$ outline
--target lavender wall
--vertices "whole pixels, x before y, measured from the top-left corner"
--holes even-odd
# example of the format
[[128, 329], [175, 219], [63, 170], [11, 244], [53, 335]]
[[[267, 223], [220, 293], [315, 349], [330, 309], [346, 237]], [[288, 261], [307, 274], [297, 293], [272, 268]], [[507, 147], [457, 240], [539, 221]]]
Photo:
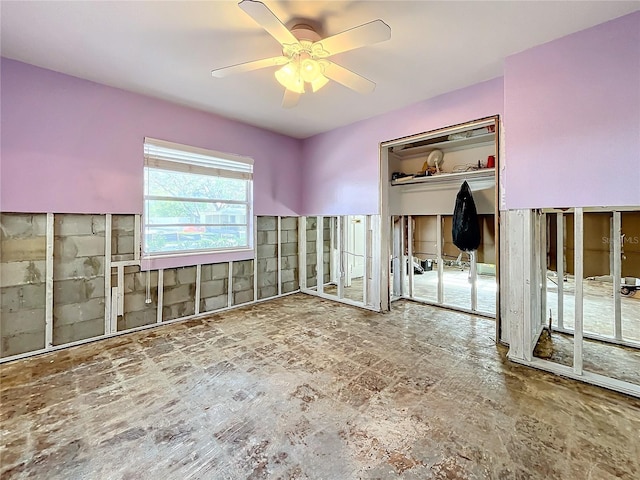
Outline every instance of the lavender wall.
[[462, 89], [301, 141], [212, 115], [5, 59], [2, 60], [2, 123], [0, 181], [0, 210], [21, 212], [140, 213], [142, 205], [142, 140], [147, 136], [254, 157], [256, 162], [255, 203], [258, 215], [378, 213], [379, 142], [504, 112], [506, 147], [506, 173], [504, 181], [507, 209], [559, 206], [640, 205], [640, 11], [620, 18], [508, 57], [504, 77]]
[[141, 213], [143, 193], [143, 141], [145, 136], [252, 157], [255, 162], [255, 214], [260, 215], [291, 215], [300, 212], [300, 170], [301, 141], [210, 114], [72, 77], [7, 59], [1, 59], [1, 101], [0, 210], [10, 212], [120, 213]]
[[508, 209], [527, 208], [587, 206], [640, 206], [640, 11], [631, 14], [531, 49], [508, 58], [505, 66], [506, 205]]
[[302, 179], [303, 183], [302, 212], [307, 215], [377, 214], [379, 210], [379, 142], [390, 140], [472, 120], [503, 113], [503, 84], [502, 77], [433, 98], [404, 108], [306, 139], [303, 144], [303, 164]]

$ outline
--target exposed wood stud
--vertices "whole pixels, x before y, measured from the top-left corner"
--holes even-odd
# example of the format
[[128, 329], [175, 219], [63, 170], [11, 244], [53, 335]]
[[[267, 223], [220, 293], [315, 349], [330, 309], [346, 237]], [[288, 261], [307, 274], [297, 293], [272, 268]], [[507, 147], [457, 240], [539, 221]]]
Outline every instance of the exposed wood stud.
[[118, 281], [117, 288], [118, 286], [117, 295], [117, 316], [123, 315], [124, 311], [124, 267], [118, 265], [117, 270], [117, 283]]
[[111, 294], [112, 294], [111, 287], [111, 257], [112, 255], [111, 250], [112, 220], [112, 214], [105, 214], [105, 248], [104, 271], [105, 318], [104, 321], [104, 330], [105, 334], [110, 333], [111, 329], [111, 309], [112, 305]]
[[344, 251], [344, 242], [346, 217], [337, 217], [337, 232], [336, 234], [338, 257], [337, 261], [338, 265], [338, 282], [337, 291], [339, 300], [344, 298], [344, 287], [346, 267], [346, 254]]
[[547, 324], [548, 315], [547, 308], [547, 214], [543, 212], [540, 216], [540, 239], [539, 262], [540, 284], [540, 301], [541, 309], [540, 322], [543, 326]]
[[163, 283], [163, 269], [158, 269], [157, 290], [157, 316], [156, 323], [162, 323], [163, 317], [163, 288], [164, 290]]
[[557, 325], [559, 329], [564, 329], [564, 323], [563, 319], [564, 315], [564, 263], [565, 259], [564, 246], [564, 216], [562, 212], [558, 212], [556, 215], [556, 227], [557, 231], [556, 240], [556, 251], [557, 283]]
[[396, 297], [401, 296], [401, 284], [402, 280], [401, 271], [401, 256], [402, 243], [401, 238], [402, 234], [400, 217], [395, 217], [395, 216], [390, 219], [393, 233], [392, 254], [392, 260], [393, 266], [392, 270], [393, 274], [393, 280], [391, 294], [392, 292], [392, 297]]
[[298, 220], [298, 257], [299, 285], [301, 290], [304, 291], [307, 289], [306, 247], [306, 224], [307, 216], [301, 216]]
[[253, 229], [253, 243], [254, 247], [253, 268], [253, 299], [255, 302], [258, 298], [258, 278], [257, 245], [257, 216], [255, 216], [253, 224], [254, 228]]
[[444, 275], [443, 252], [443, 233], [442, 224], [443, 220], [441, 214], [437, 214], [437, 223], [436, 232], [437, 238], [436, 243], [437, 272], [438, 276], [437, 291], [437, 302], [440, 304], [444, 303]]
[[409, 290], [408, 294], [410, 298], [414, 298], [414, 279], [413, 256], [413, 221], [412, 216], [408, 215], [407, 218], [407, 242], [408, 260]]
[[400, 224], [400, 250], [398, 254], [400, 266], [398, 271], [400, 279], [400, 289], [398, 293], [403, 298], [406, 294], [405, 288], [407, 275], [407, 257], [405, 253], [406, 249], [406, 216], [401, 216], [399, 224]]
[[46, 247], [45, 280], [45, 349], [50, 349], [53, 345], [53, 306], [54, 294], [53, 269], [54, 241], [54, 213], [47, 213], [46, 220]]
[[365, 215], [365, 224], [364, 255], [363, 289], [363, 302], [365, 306], [370, 304], [371, 265], [372, 261], [371, 256], [372, 249], [371, 238], [372, 238], [371, 231], [371, 215]]
[[277, 273], [278, 295], [282, 295], [282, 217], [278, 215], [277, 220]]
[[141, 214], [135, 214], [134, 217], [134, 260], [139, 264], [141, 253]]
[[324, 246], [323, 242], [324, 236], [324, 217], [318, 216], [316, 221], [317, 225], [316, 232], [316, 243], [317, 281], [316, 279], [317, 291], [322, 294], [324, 290]]
[[535, 210], [530, 213], [531, 221], [529, 223], [531, 231], [528, 238], [527, 251], [531, 251], [530, 260], [527, 264], [524, 279], [530, 279], [529, 286], [531, 294], [526, 299], [526, 311], [530, 317], [529, 322], [529, 333], [527, 354], [531, 359], [537, 342], [542, 331], [543, 324], [542, 320], [543, 316], [542, 307], [542, 273], [541, 269], [542, 243], [542, 235], [543, 219], [538, 210]]
[[228, 288], [227, 297], [227, 307], [230, 307], [229, 308], [233, 306], [233, 261], [229, 261], [228, 264], [228, 277], [227, 290]]
[[[502, 261], [499, 266], [500, 272], [500, 277], [496, 279], [496, 313], [499, 317], [496, 323], [496, 337], [501, 343], [506, 345], [510, 344], [511, 332], [511, 324], [509, 320], [508, 305], [510, 301], [508, 295], [509, 276], [510, 272], [509, 263]], [[507, 212], [503, 212], [500, 216], [499, 222], [500, 236], [500, 247], [503, 251], [505, 258], [509, 255], [508, 251], [509, 245], [509, 239], [511, 235], [510, 223], [510, 216]]]
[[389, 300], [388, 277], [389, 256], [388, 251], [383, 258], [379, 254], [382, 250], [382, 243], [387, 242], [388, 238], [383, 241], [381, 233], [384, 225], [389, 225], [386, 221], [383, 222], [380, 215], [370, 216], [370, 225], [371, 263], [369, 276], [370, 280], [368, 289], [369, 293], [368, 299], [371, 306], [376, 310], [380, 310], [385, 311], [388, 307]]
[[120, 261], [111, 261], [110, 265], [111, 265], [112, 268], [120, 267], [133, 266], [140, 266], [140, 260], [122, 260]]
[[201, 273], [202, 265], [198, 264], [196, 267], [196, 275], [195, 298], [195, 304], [194, 309], [195, 315], [198, 315], [200, 312], [200, 307], [201, 285]]
[[469, 253], [470, 257], [470, 267], [471, 289], [470, 295], [471, 297], [471, 311], [475, 312], [477, 309], [478, 298], [477, 291], [477, 249]]
[[330, 281], [337, 286], [339, 281], [338, 278], [339, 273], [338, 262], [338, 254], [336, 246], [337, 244], [337, 225], [338, 217], [330, 217], [330, 269]]
[[534, 347], [534, 336], [539, 324], [535, 306], [539, 293], [539, 289], [536, 284], [536, 274], [537, 270], [536, 266], [537, 251], [535, 248], [535, 243], [537, 238], [536, 231], [536, 220], [534, 212], [530, 211], [524, 211], [523, 226], [522, 248], [521, 253], [523, 260], [523, 270], [512, 276], [511, 279], [520, 278], [525, 279], [525, 288], [523, 298], [523, 313], [525, 321], [525, 328], [523, 329], [524, 357], [526, 360], [531, 361]]
[[575, 322], [573, 371], [577, 375], [583, 375], [583, 281], [583, 249], [584, 242], [583, 233], [584, 229], [583, 216], [583, 208], [575, 208], [574, 215], [574, 264], [575, 286]]
[[621, 213], [618, 211], [613, 211], [613, 230], [609, 247], [613, 249], [613, 269], [612, 273], [613, 279], [614, 318], [614, 337], [618, 340], [622, 339], [621, 299], [621, 274], [622, 251], [621, 244], [622, 240]]
[[393, 257], [393, 244], [392, 240], [393, 224], [393, 219], [389, 211], [389, 181], [390, 177], [389, 166], [389, 150], [381, 145], [378, 147], [380, 179], [378, 193], [380, 204], [379, 214], [375, 219], [377, 223], [373, 240], [376, 250], [373, 267], [375, 272], [372, 289], [377, 289], [375, 293], [377, 299], [380, 303], [380, 310], [385, 311], [390, 310], [390, 303], [392, 295], [392, 291], [390, 265], [389, 259]]
[[109, 335], [117, 331], [117, 323], [119, 298], [119, 287], [112, 287], [111, 302], [111, 315], [109, 329]]

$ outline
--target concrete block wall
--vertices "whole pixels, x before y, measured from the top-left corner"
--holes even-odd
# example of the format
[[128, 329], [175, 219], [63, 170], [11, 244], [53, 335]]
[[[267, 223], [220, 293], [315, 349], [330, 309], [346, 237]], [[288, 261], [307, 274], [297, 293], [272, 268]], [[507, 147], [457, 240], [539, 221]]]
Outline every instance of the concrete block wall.
[[112, 232], [111, 243], [112, 261], [134, 260], [134, 252], [136, 247], [135, 242], [134, 230], [135, 226], [135, 215], [112, 215]]
[[281, 217], [281, 262], [280, 267], [281, 269], [282, 293], [288, 293], [299, 289], [298, 270], [298, 217]]
[[46, 214], [25, 214], [3, 213], [0, 216], [0, 356], [5, 357], [43, 348], [45, 343], [45, 303], [46, 297], [45, 281], [46, 235]]
[[[129, 266], [124, 268], [124, 304], [123, 315], [119, 316], [117, 320], [117, 330], [121, 331], [146, 325], [154, 324], [157, 320], [158, 280], [158, 271], [141, 272], [139, 266]], [[117, 282], [116, 268], [112, 269], [112, 281], [111, 285], [120, 287]], [[147, 276], [149, 276], [149, 298], [151, 301], [147, 304]]]
[[[158, 271], [140, 271], [139, 266], [125, 267], [124, 282], [124, 314], [118, 317], [118, 331], [149, 325], [157, 322], [158, 293]], [[163, 270], [163, 309], [162, 320], [166, 321], [195, 314], [196, 266]], [[227, 307], [228, 263], [201, 265], [200, 308], [200, 313], [216, 310]], [[117, 287], [117, 275], [112, 275], [112, 285]], [[149, 276], [149, 303], [147, 303], [147, 276]]]
[[254, 300], [254, 273], [253, 260], [246, 260], [244, 261], [233, 262], [233, 266], [232, 277], [233, 281], [232, 285], [233, 299], [233, 305], [239, 305], [250, 302]]
[[104, 293], [105, 215], [92, 215], [70, 214], [54, 216], [53, 278], [54, 282], [53, 303], [53, 345], [59, 345], [102, 335], [104, 331], [105, 298]]
[[196, 271], [196, 266], [167, 269], [163, 270], [163, 309], [162, 320], [165, 321], [193, 315], [195, 314]]
[[278, 224], [277, 217], [271, 216], [263, 216], [257, 218], [256, 250], [257, 256], [257, 298], [262, 299], [272, 297], [278, 295], [278, 251], [280, 247], [278, 244]]
[[200, 312], [206, 312], [228, 307], [228, 277], [229, 263], [214, 264], [204, 265], [201, 268], [200, 304]]

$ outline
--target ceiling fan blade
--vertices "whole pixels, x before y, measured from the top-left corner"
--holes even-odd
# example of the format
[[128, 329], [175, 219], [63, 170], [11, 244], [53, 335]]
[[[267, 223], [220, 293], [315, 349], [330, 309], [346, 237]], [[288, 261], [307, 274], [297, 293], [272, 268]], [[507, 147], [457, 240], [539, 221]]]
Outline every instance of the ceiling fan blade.
[[238, 6], [263, 28], [283, 46], [299, 43], [296, 38], [283, 24], [263, 2], [251, 0], [242, 0]]
[[300, 93], [294, 92], [288, 89], [285, 89], [282, 104], [282, 108], [292, 108], [297, 105], [301, 95]]
[[328, 78], [337, 82], [359, 93], [366, 94], [374, 91], [376, 84], [373, 82], [341, 66], [334, 63], [329, 63], [325, 68], [324, 75]]
[[282, 65], [286, 64], [289, 60], [286, 56], [279, 56], [238, 64], [235, 65], [212, 70], [211, 74], [215, 77], [222, 78], [232, 74], [240, 73], [259, 69], [274, 66]]
[[315, 43], [320, 43], [325, 51], [332, 55], [385, 41], [391, 39], [391, 30], [389, 26], [380, 19], [353, 28], [332, 36], [326, 38]]

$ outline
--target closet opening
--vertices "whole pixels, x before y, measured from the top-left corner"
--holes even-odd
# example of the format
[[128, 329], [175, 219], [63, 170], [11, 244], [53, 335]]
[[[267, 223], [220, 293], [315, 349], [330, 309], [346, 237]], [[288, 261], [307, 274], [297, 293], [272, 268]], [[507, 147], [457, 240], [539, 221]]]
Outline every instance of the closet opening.
[[[381, 176], [382, 258], [387, 260], [382, 262], [383, 272], [381, 286], [383, 308], [391, 309], [394, 300], [407, 299], [496, 319], [497, 338], [501, 339], [499, 303], [500, 248], [498, 185], [499, 157], [499, 117], [494, 116], [382, 143], [380, 148]], [[476, 214], [468, 223], [474, 226], [477, 248], [460, 250], [453, 231], [457, 196], [464, 182], [469, 186]]]

